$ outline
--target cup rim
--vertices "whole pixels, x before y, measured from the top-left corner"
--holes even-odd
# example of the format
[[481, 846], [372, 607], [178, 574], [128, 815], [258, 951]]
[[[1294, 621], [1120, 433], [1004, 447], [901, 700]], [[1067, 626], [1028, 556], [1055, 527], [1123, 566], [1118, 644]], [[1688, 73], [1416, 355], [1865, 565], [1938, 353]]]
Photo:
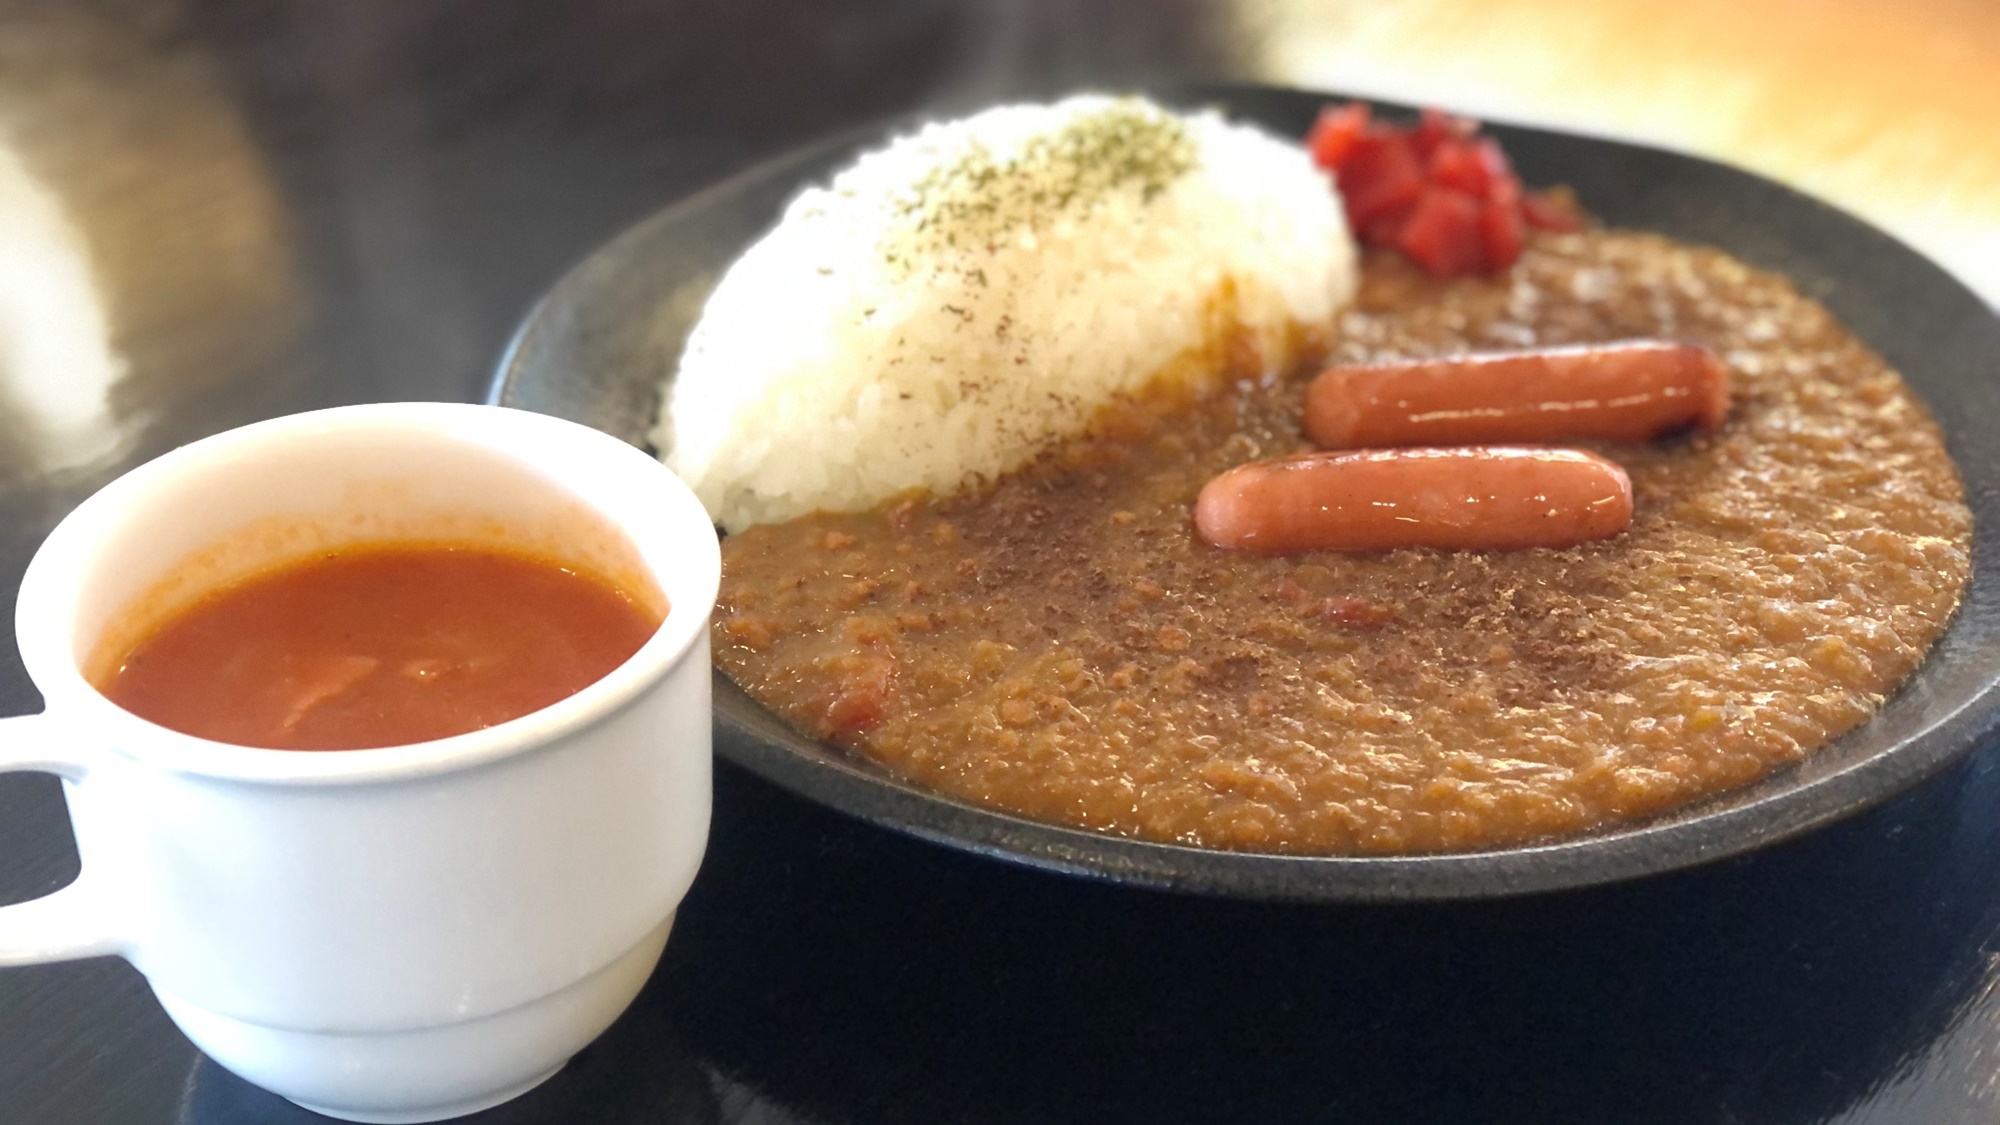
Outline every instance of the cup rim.
[[[706, 511], [679, 477], [650, 455], [612, 435], [550, 415], [484, 404], [411, 402], [332, 407], [252, 423], [191, 442], [125, 472], [80, 504], [56, 526], [33, 556], [19, 586], [15, 640], [31, 678], [44, 695], [44, 714], [70, 732], [52, 751], [85, 764], [108, 755], [216, 779], [275, 784], [317, 785], [408, 780], [472, 768], [548, 745], [621, 709], [667, 674], [704, 640], [721, 579], [719, 545]], [[621, 478], [659, 492], [654, 510], [662, 524], [685, 523], [689, 533], [675, 555], [688, 566], [684, 580], [671, 586], [661, 569], [648, 566], [667, 597], [668, 613], [654, 634], [625, 662], [576, 693], [515, 719], [449, 737], [390, 746], [328, 751], [251, 747], [198, 737], [160, 725], [116, 705], [85, 678], [71, 645], [70, 626], [81, 604], [82, 560], [101, 548], [129, 509], [169, 477], [272, 437], [379, 429], [431, 429], [439, 436], [537, 431], [596, 446]], [[543, 443], [529, 441], [483, 444], [484, 451], [531, 468], [548, 463]], [[648, 539], [608, 513], [582, 490], [563, 486], [637, 544]]]

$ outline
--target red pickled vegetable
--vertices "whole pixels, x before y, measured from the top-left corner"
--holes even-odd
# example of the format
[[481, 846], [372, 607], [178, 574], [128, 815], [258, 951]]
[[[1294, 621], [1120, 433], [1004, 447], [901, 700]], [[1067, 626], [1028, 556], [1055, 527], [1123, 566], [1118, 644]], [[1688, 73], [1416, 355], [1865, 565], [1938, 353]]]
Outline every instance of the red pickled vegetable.
[[1491, 185], [1491, 177], [1481, 161], [1479, 152], [1472, 143], [1455, 141], [1441, 145], [1432, 153], [1429, 163], [1429, 176], [1432, 182], [1483, 197]]
[[1477, 122], [1427, 107], [1413, 127], [1376, 122], [1366, 102], [1324, 107], [1308, 135], [1306, 144], [1315, 162], [1335, 175], [1351, 229], [1363, 244], [1398, 249], [1426, 270], [1441, 276], [1493, 273], [1510, 267], [1524, 249], [1529, 227], [1567, 232], [1582, 229], [1589, 221], [1566, 188], [1528, 194], [1496, 140], [1479, 135]]
[[1412, 207], [1423, 190], [1426, 180], [1424, 169], [1407, 137], [1395, 131], [1371, 128], [1355, 139], [1337, 170], [1337, 178], [1345, 203], [1350, 223], [1357, 229], [1366, 229], [1373, 220]]
[[1502, 185], [1512, 185], [1518, 197], [1519, 186], [1510, 165], [1498, 144], [1489, 137], [1475, 140], [1454, 140], [1439, 146], [1431, 156], [1428, 175], [1433, 182], [1465, 191], [1478, 197], [1485, 198]]
[[1432, 107], [1427, 107], [1420, 111], [1419, 122], [1411, 134], [1413, 144], [1419, 156], [1428, 160], [1441, 145], [1447, 142], [1467, 140], [1477, 132], [1477, 123], [1465, 118], [1454, 116]]
[[1362, 102], [1351, 102], [1341, 107], [1327, 106], [1321, 110], [1306, 140], [1306, 146], [1316, 164], [1328, 170], [1335, 169], [1342, 163], [1354, 142], [1368, 126], [1371, 114], [1369, 106]]
[[1396, 243], [1396, 247], [1429, 272], [1442, 276], [1468, 275], [1485, 272], [1486, 258], [1481, 229], [1482, 201], [1454, 188], [1434, 184], [1426, 188]]

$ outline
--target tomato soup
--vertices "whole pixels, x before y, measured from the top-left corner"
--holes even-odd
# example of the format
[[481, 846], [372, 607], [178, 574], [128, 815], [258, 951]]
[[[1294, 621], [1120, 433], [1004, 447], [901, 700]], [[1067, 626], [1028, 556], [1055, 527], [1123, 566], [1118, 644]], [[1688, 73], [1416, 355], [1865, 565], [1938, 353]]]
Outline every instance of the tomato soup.
[[482, 547], [388, 544], [346, 549], [282, 567], [220, 589], [163, 622], [121, 658], [98, 686], [112, 701], [146, 719], [191, 735], [245, 746], [297, 750], [361, 749], [424, 741], [473, 731], [528, 714], [582, 690], [623, 663], [657, 631], [661, 616], [615, 586], [548, 559]]

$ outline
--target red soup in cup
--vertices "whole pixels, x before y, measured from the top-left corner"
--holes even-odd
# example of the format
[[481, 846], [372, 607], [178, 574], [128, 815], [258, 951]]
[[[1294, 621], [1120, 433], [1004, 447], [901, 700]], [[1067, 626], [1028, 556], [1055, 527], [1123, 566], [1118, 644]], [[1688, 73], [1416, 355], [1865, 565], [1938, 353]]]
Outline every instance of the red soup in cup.
[[597, 681], [631, 657], [658, 628], [665, 611], [608, 580], [558, 560], [481, 545], [382, 543], [346, 548], [273, 569], [219, 589], [158, 625], [121, 656], [98, 662], [109, 669], [97, 686], [109, 699], [137, 715], [180, 732], [242, 746], [297, 750], [348, 750], [422, 742], [478, 730], [537, 711]]

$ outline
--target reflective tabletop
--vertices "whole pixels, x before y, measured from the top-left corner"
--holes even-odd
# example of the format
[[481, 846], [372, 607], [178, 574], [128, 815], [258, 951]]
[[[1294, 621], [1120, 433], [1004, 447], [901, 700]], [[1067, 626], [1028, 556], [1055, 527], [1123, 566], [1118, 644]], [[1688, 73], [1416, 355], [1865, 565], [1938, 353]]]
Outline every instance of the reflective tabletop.
[[[2000, 1120], [2000, 748], [1989, 748], [1887, 805], [1779, 847], [1671, 876], [1560, 895], [1421, 907], [1304, 907], [1171, 896], [1005, 866], [858, 823], [722, 765], [709, 853], [657, 973], [632, 1010], [551, 1082], [478, 1121], [635, 1123], [1261, 1121], [1940, 1123]], [[1007, 0], [695, 0], [297, 5], [152, 0], [0, 1], [0, 588], [13, 590], [33, 549], [66, 511], [122, 469], [188, 440], [260, 417], [352, 401], [479, 398], [513, 327], [540, 293], [590, 249], [660, 205], [785, 148], [867, 122], [1068, 89], [1198, 77], [1294, 80], [1423, 100], [1428, 74], [1439, 98], [1530, 114], [1540, 104], [1493, 67], [1447, 72], [1383, 20], [1473, 32], [1466, 4]], [[319, 1120], [207, 1062], [175, 1031], [134, 969], [109, 959], [0, 971], [0, 1122], [227, 1124]], [[0, 903], [32, 899], [69, 881], [78, 867], [57, 782], [47, 775], [0, 774]], [[1975, 200], [1946, 214], [1800, 164], [1804, 186], [1844, 197], [1917, 243], [1976, 247], [2000, 219]], [[36, 711], [39, 701], [10, 643], [0, 646], [0, 714]], [[2000, 21], [1971, 6], [1925, 0], [1921, 8], [1968, 13], [1972, 57], [2000, 60]], [[1731, 156], [1724, 133], [1692, 127], [1660, 139]], [[1993, 300], [1978, 254], [1933, 251]], [[1640, 111], [1579, 126], [1644, 132]]]

